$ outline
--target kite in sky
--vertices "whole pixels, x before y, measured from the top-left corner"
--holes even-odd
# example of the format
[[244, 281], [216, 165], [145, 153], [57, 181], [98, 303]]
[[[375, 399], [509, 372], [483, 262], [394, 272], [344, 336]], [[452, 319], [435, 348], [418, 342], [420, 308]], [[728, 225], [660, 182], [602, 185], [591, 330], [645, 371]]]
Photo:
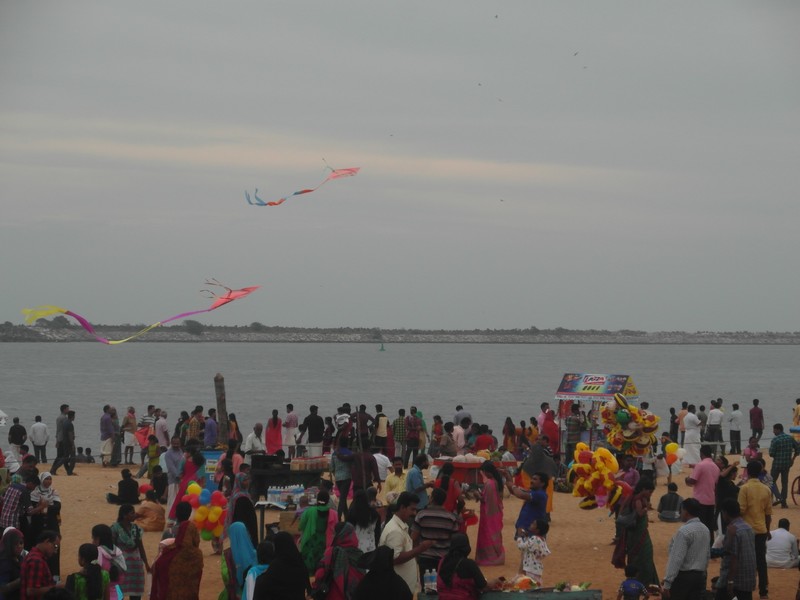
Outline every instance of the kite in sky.
[[357, 167], [355, 168], [332, 169], [327, 178], [314, 188], [300, 190], [295, 192], [276, 201], [264, 202], [258, 195], [258, 189], [255, 188], [254, 199], [251, 199], [249, 192], [245, 191], [245, 196], [248, 204], [255, 206], [277, 206], [282, 204], [289, 198], [295, 196], [309, 193], [318, 189], [331, 180], [346, 177], [355, 176], [361, 168]]
[[80, 315], [66, 309], [50, 305], [39, 306], [31, 309], [23, 309], [22, 312], [25, 316], [26, 323], [31, 324], [41, 318], [56, 314], [64, 314], [72, 317], [89, 333], [97, 340], [105, 344], [112, 345], [120, 344], [136, 338], [159, 326], [163, 325], [172, 321], [198, 314], [212, 311], [219, 307], [244, 297], [257, 290], [261, 286], [251, 286], [236, 290], [231, 289], [213, 279], [205, 281], [207, 285], [217, 286], [226, 290], [223, 294], [218, 294], [210, 290], [201, 290], [208, 292], [215, 300], [209, 308], [179, 314], [153, 324], [127, 338], [120, 340], [109, 340], [98, 335], [90, 322]]

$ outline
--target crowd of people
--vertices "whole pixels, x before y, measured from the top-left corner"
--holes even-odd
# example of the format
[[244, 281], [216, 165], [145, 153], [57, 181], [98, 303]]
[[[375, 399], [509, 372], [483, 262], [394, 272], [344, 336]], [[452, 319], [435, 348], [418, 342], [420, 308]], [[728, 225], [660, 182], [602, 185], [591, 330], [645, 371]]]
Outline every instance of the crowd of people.
[[[227, 415], [227, 433], [221, 436], [215, 409], [183, 412], [174, 427], [167, 426], [167, 412], [150, 405], [142, 418], [129, 406], [121, 422], [113, 405], [105, 406], [100, 420], [101, 464], [108, 468], [124, 465], [116, 494], [107, 493], [107, 501], [119, 505], [117, 521], [92, 527], [91, 542], [79, 548], [80, 572], [60, 579], [60, 498], [52, 483], [59, 466], [73, 476], [78, 458], [74, 430], [75, 411], [62, 404], [56, 427], [56, 458], [49, 472], [38, 469], [47, 462], [48, 431], [38, 415], [29, 435], [16, 417], [9, 431], [9, 451], [0, 455], [10, 474], [0, 510], [0, 600], [51, 597], [62, 592], [79, 599], [139, 598], [146, 593], [156, 599], [198, 598], [203, 565], [199, 531], [184, 496], [192, 483], [213, 486], [228, 499], [223, 532], [212, 544], [221, 559], [224, 600], [314, 597], [336, 599], [375, 598], [378, 588], [382, 596], [409, 598], [424, 588], [426, 573], [434, 572], [440, 599], [471, 598], [499, 583], [485, 578], [480, 567], [511, 564], [536, 585], [542, 585], [554, 491], [570, 484], [566, 463], [584, 431], [592, 426], [591, 416], [573, 408], [560, 425], [546, 402], [539, 416], [518, 422], [506, 418], [499, 439], [487, 424], [477, 424], [461, 405], [449, 420], [436, 415], [428, 423], [418, 408], [400, 409], [393, 420], [377, 405], [373, 415], [365, 407], [340, 406], [336, 415], [323, 418], [315, 405], [302, 421], [290, 404], [283, 417], [275, 410], [266, 425], [257, 422], [245, 437], [233, 415]], [[673, 439], [685, 444], [692, 498], [681, 499], [672, 480], [656, 511], [660, 520], [683, 523], [674, 536], [663, 578], [659, 578], [648, 528], [657, 471], [629, 456], [616, 476], [633, 490], [615, 508], [617, 523], [612, 562], [627, 574], [619, 592], [627, 598], [657, 588], [664, 598], [695, 598], [707, 586], [708, 561], [722, 556], [722, 574], [713, 584], [718, 600], [751, 597], [756, 586], [762, 599], [768, 597], [768, 567], [795, 568], [798, 564], [797, 543], [785, 518], [771, 531], [772, 503], [786, 506], [788, 472], [800, 445], [776, 423], [770, 445], [771, 473], [767, 473], [756, 434], [741, 453], [742, 479], [736, 482], [738, 463], [728, 462], [716, 412], [700, 434], [698, 457], [691, 457], [687, 448], [695, 443], [695, 412], [689, 404], [662, 436], [662, 447]], [[330, 456], [330, 478], [323, 478], [312, 495], [295, 499], [296, 535], [283, 530], [262, 541], [254, 507], [263, 491], [251, 464], [258, 454], [291, 458]], [[481, 485], [471, 489], [456, 479], [453, 461], [431, 471], [432, 457], [486, 456], [479, 469]], [[503, 539], [504, 498], [510, 495], [522, 501], [513, 536], [518, 551], [510, 558]], [[164, 531], [157, 557], [149, 562], [142, 540], [143, 531]], [[475, 521], [478, 527], [474, 554], [465, 533]], [[219, 452], [213, 473], [206, 472], [207, 453]], [[477, 516], [465, 507], [469, 499], [480, 503]], [[145, 573], [152, 575], [152, 589], [145, 590]], [[710, 413], [721, 410], [721, 401], [714, 401]]]

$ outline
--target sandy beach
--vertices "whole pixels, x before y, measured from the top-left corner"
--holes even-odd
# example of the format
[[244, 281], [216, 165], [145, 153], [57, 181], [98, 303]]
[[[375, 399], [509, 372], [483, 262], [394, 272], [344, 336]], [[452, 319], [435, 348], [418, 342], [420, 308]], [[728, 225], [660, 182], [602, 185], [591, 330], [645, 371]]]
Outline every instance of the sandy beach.
[[[615, 598], [618, 585], [624, 577], [621, 571], [615, 569], [609, 564], [613, 547], [609, 545], [614, 534], [614, 523], [605, 509], [584, 510], [578, 509], [578, 500], [567, 494], [556, 494], [548, 543], [553, 554], [545, 560], [544, 580], [547, 587], [564, 580], [574, 583], [589, 581], [594, 589], [602, 589], [604, 598]], [[111, 523], [116, 519], [118, 507], [107, 503], [104, 494], [115, 490], [120, 471], [114, 469], [105, 469], [98, 465], [78, 464], [76, 470], [77, 476], [67, 477], [62, 469], [54, 479], [54, 485], [62, 499], [62, 578], [77, 570], [77, 549], [80, 544], [90, 541], [90, 528], [97, 523]], [[506, 566], [483, 568], [487, 578], [503, 575], [508, 578], [514, 575], [519, 565], [519, 554], [513, 542], [514, 523], [522, 502], [514, 498], [506, 498], [504, 504], [504, 535], [506, 551]], [[212, 554], [211, 542], [201, 542], [205, 563], [201, 589], [201, 600], [215, 600], [222, 589], [219, 556]], [[669, 542], [679, 524], [661, 523], [654, 516], [649, 528], [655, 551], [655, 561], [660, 578], [664, 575]], [[770, 569], [770, 597], [774, 599], [792, 599], [800, 576], [796, 570]], [[800, 523], [800, 509], [789, 500], [789, 509], [774, 508], [773, 529], [780, 517], [788, 518], [792, 523], [792, 532], [797, 534]], [[145, 546], [150, 562], [155, 557], [160, 533], [145, 533]], [[685, 497], [691, 496], [691, 490], [682, 482], [689, 469], [685, 467], [682, 474], [674, 479], [679, 486], [679, 493]], [[653, 497], [653, 504], [666, 491], [665, 480], [661, 478]], [[713, 560], [709, 566], [710, 576], [718, 575], [720, 560]], [[800, 473], [800, 464], [796, 463], [791, 472], [790, 481]], [[468, 530], [474, 549], [477, 525]], [[468, 508], [479, 510], [477, 503], [468, 500]], [[276, 512], [272, 520], [268, 512], [267, 522], [279, 520]]]

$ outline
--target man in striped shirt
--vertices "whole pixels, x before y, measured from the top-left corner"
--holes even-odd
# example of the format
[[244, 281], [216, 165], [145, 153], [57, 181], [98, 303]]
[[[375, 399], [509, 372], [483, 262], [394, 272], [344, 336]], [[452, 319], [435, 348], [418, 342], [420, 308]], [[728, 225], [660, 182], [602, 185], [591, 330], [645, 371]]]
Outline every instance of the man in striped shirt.
[[411, 526], [411, 539], [416, 546], [419, 541], [433, 540], [433, 545], [419, 554], [417, 560], [421, 577], [429, 569], [437, 570], [441, 560], [450, 549], [450, 542], [452, 535], [458, 531], [458, 517], [443, 507], [447, 494], [444, 489], [434, 488], [430, 495], [430, 501], [427, 507], [418, 511], [413, 524]]
[[695, 498], [689, 498], [682, 503], [681, 518], [684, 523], [674, 536], [670, 544], [666, 572], [662, 585], [662, 598], [666, 600], [695, 600], [701, 597], [706, 589], [707, 567], [710, 556], [710, 531], [700, 520], [701, 505]]

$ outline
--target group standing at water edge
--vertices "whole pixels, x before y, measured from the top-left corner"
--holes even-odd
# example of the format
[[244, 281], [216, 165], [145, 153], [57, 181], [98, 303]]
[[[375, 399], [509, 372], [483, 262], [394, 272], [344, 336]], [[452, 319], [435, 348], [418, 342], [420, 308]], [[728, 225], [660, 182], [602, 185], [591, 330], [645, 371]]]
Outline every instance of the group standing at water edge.
[[[274, 410], [266, 428], [260, 422], [244, 437], [233, 414], [228, 415], [228, 438], [220, 441], [215, 409], [183, 412], [174, 428], [167, 424], [168, 413], [151, 404], [140, 419], [130, 406], [121, 420], [114, 406], [104, 405], [100, 419], [101, 463], [108, 468], [141, 461], [136, 479], [147, 475], [148, 484], [138, 485], [129, 469], [124, 469], [118, 492], [107, 499], [120, 505], [116, 523], [94, 525], [79, 553], [80, 572], [61, 580], [59, 559], [61, 499], [52, 483], [61, 465], [70, 476], [87, 455], [76, 456], [74, 411], [62, 404], [55, 428], [56, 457], [50, 472], [40, 472], [51, 435], [39, 415], [28, 433], [16, 417], [8, 435], [9, 449], [1, 455], [4, 489], [0, 523], [6, 530], [0, 542], [0, 598], [34, 598], [66, 588], [75, 598], [140, 598], [145, 592], [145, 573], [152, 573], [151, 598], [198, 598], [203, 566], [200, 535], [185, 495], [190, 483], [207, 484], [204, 451], [221, 450], [212, 480], [227, 502], [222, 536], [214, 540], [214, 551], [220, 554], [227, 598], [303, 598], [312, 591], [325, 598], [368, 598], [379, 582], [369, 575], [393, 571], [394, 585], [385, 593], [406, 599], [426, 585], [425, 574], [435, 572], [440, 598], [469, 598], [500, 583], [486, 580], [479, 567], [507, 564], [508, 558], [502, 541], [504, 492], [524, 501], [515, 528], [518, 572], [535, 586], [543, 584], [543, 561], [550, 552], [546, 538], [559, 534], [550, 525], [554, 490], [571, 485], [565, 463], [593, 419], [575, 407], [559, 426], [555, 412], [544, 402], [539, 416], [515, 423], [507, 417], [499, 439], [459, 405], [449, 421], [436, 415], [429, 423], [414, 405], [391, 419], [378, 404], [373, 416], [363, 404], [354, 410], [346, 404], [324, 419], [314, 405], [302, 421], [290, 404], [283, 418]], [[772, 565], [797, 566], [797, 545], [786, 519], [771, 533], [772, 504], [787, 507], [788, 475], [800, 444], [775, 423], [769, 452], [772, 462], [769, 475], [759, 448], [765, 425], [758, 399], [750, 410], [751, 441], [741, 454], [745, 472], [738, 487], [735, 482], [737, 467], [725, 458], [724, 425], [729, 425], [731, 454], [739, 454], [743, 415], [736, 403], [728, 416], [718, 398], [708, 411], [685, 402], [680, 411], [670, 410], [669, 432], [662, 434], [662, 449], [673, 440], [684, 446], [693, 498], [666, 503], [664, 511], [684, 522], [674, 536], [664, 578], [659, 582], [647, 525], [658, 470], [645, 460], [627, 462], [617, 477], [631, 483], [632, 493], [620, 501], [617, 514], [634, 513], [631, 527], [617, 526], [615, 561], [627, 567], [621, 594], [635, 589], [633, 582], [660, 586], [663, 597], [694, 598], [705, 587], [708, 562], [716, 553], [722, 556], [722, 574], [714, 585], [719, 600], [751, 597], [757, 581], [761, 598], [768, 598], [768, 555]], [[261, 546], [254, 505], [262, 490], [250, 473], [253, 457], [268, 454], [290, 458], [330, 455], [332, 481], [323, 480], [313, 502], [300, 502], [296, 510], [301, 539], [279, 532], [268, 546]], [[430, 458], [453, 458], [456, 462], [473, 453], [489, 458], [479, 467], [483, 485], [472, 491], [456, 482], [451, 462], [429, 480]], [[472, 517], [465, 509], [466, 498], [480, 502], [475, 560], [465, 534]], [[164, 529], [164, 539], [155, 560], [149, 562], [142, 541], [142, 531]], [[522, 467], [513, 474], [495, 465], [514, 462]], [[800, 398], [793, 412], [793, 424], [800, 425]], [[562, 461], [562, 440], [568, 452]]]

